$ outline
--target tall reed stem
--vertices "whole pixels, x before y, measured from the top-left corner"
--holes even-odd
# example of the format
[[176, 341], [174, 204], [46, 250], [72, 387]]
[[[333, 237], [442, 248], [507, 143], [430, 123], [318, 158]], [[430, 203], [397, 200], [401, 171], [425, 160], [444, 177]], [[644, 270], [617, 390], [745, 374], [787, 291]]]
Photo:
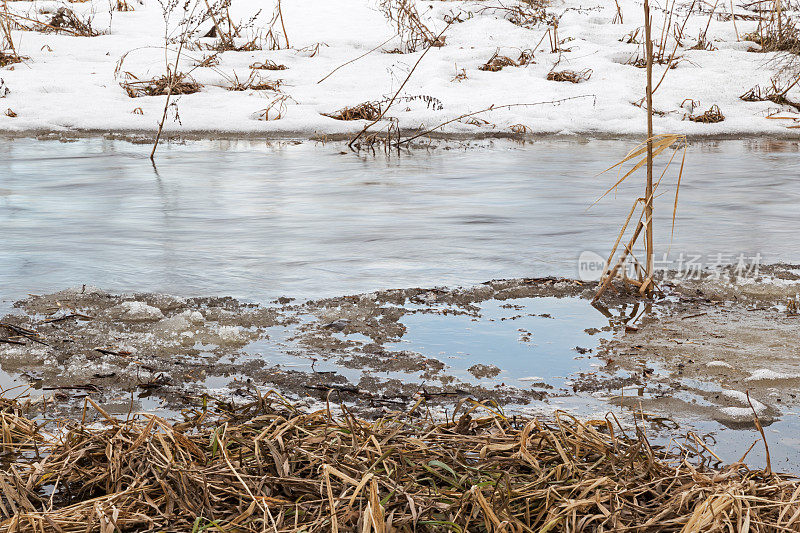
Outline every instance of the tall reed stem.
[[652, 77], [653, 55], [653, 47], [651, 35], [651, 24], [649, 0], [644, 0], [645, 31], [646, 47], [646, 57], [647, 63], [646, 67], [647, 81], [646, 93], [647, 107], [647, 179], [645, 201], [646, 247], [646, 278], [642, 288], [642, 292], [648, 294], [652, 292], [653, 285], [654, 265], [653, 220], [653, 104], [653, 82]]

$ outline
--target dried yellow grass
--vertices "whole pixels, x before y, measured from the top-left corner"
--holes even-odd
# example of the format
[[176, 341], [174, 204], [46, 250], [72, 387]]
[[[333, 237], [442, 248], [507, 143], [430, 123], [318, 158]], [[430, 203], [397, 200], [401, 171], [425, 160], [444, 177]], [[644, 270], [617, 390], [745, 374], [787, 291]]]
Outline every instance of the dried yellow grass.
[[[700, 531], [795, 531], [800, 515], [800, 484], [795, 477], [749, 469], [740, 463], [716, 470], [707, 466], [704, 447], [682, 447], [672, 452], [650, 444], [640, 430], [631, 435], [610, 420], [579, 421], [562, 413], [550, 421], [509, 419], [496, 409], [476, 402], [463, 402], [451, 420], [436, 421], [422, 417], [422, 407], [376, 420], [362, 420], [344, 409], [335, 417], [329, 409], [302, 413], [276, 394], [268, 394], [241, 408], [220, 404], [215, 409], [200, 407], [185, 411], [186, 421], [177, 424], [149, 414], [135, 420], [117, 420], [95, 405], [102, 423], [65, 422], [64, 430], [55, 435], [23, 431], [8, 444], [0, 478], [0, 532], [225, 531], [248, 532], [391, 532]], [[20, 406], [7, 401], [2, 412], [18, 412]], [[40, 440], [31, 452], [32, 439]]]

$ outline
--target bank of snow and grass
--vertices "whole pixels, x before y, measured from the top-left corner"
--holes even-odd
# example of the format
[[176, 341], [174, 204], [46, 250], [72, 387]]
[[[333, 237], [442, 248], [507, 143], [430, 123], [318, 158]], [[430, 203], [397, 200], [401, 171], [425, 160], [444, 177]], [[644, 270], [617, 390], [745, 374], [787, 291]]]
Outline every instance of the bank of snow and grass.
[[[451, 122], [438, 131], [448, 134], [642, 134], [645, 130], [645, 112], [639, 105], [644, 93], [645, 70], [631, 64], [642, 57], [642, 8], [636, 1], [619, 1], [623, 22], [619, 23], [615, 3], [589, 4], [575, 0], [555, 0], [543, 6], [544, 20], [520, 24], [511, 22], [507, 3], [487, 0], [416, 2], [422, 20], [434, 35], [444, 30], [445, 45], [431, 49], [421, 61], [387, 114], [404, 130], [427, 129], [484, 108], [570, 99], [557, 104], [506, 107]], [[271, 39], [266, 38], [274, 7], [272, 2], [232, 0], [231, 19], [242, 27], [242, 43], [257, 37], [254, 51], [223, 51], [201, 68], [196, 65], [213, 54], [216, 39], [199, 37], [210, 29], [210, 22], [199, 24], [177, 70], [189, 73], [200, 86], [200, 91], [176, 97], [164, 129], [171, 134], [225, 132], [234, 134], [323, 136], [350, 135], [364, 127], [365, 120], [342, 121], [326, 115], [367, 102], [385, 102], [399, 89], [426, 46], [409, 53], [389, 53], [405, 46], [375, 0], [282, 2], [283, 24], [272, 25], [280, 49], [269, 50]], [[60, 131], [153, 132], [162, 116], [165, 96], [130, 97], [120, 83], [157, 78], [166, 74], [163, 5], [155, 0], [128, 3], [133, 11], [110, 10], [107, 0], [67, 3], [49, 1], [10, 1], [7, 9], [28, 19], [47, 21], [64, 5], [87, 20], [100, 35], [89, 37], [41, 31], [13, 31], [16, 49], [26, 60], [0, 69], [8, 93], [0, 101], [0, 130], [8, 132]], [[767, 88], [781, 67], [774, 53], [758, 53], [759, 46], [743, 37], [757, 28], [756, 13], [737, 7], [735, 24], [720, 6], [712, 17], [706, 8], [689, 13], [690, 2], [677, 2], [669, 34], [688, 17], [677, 53], [677, 67], [669, 71], [655, 97], [655, 131], [700, 135], [792, 135], [791, 121], [767, 119], [769, 115], [794, 116], [793, 106], [743, 100], [739, 97], [757, 85]], [[523, 66], [506, 66], [496, 72], [478, 69], [497, 53], [515, 60], [525, 51], [532, 52], [532, 61]], [[255, 74], [264, 90], [230, 91], [232, 82], [248, 80], [254, 63], [284, 65], [283, 70], [258, 70]], [[548, 73], [569, 70], [578, 72], [592, 69], [590, 78], [580, 83], [548, 80]], [[688, 115], [700, 115], [717, 105], [725, 120], [710, 124], [687, 120]], [[654, 6], [655, 35], [660, 38], [666, 16]], [[554, 46], [546, 33], [557, 17], [559, 45]], [[178, 5], [169, 20], [173, 37], [183, 10]], [[707, 49], [693, 49], [707, 26]], [[320, 83], [332, 70], [376, 48], [373, 52], [345, 66]], [[666, 40], [667, 56], [676, 43], [672, 36]], [[659, 80], [666, 66], [657, 64], [655, 76]], [[800, 100], [797, 87], [785, 95]], [[270, 120], [264, 120], [264, 110], [271, 107]]]

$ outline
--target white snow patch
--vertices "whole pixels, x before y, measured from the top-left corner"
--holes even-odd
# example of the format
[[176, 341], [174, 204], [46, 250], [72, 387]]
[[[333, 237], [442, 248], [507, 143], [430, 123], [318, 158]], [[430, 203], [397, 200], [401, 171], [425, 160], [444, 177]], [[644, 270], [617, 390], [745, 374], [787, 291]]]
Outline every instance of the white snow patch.
[[[643, 14], [638, 0], [619, 0], [625, 24], [611, 24], [618, 10], [615, 2], [601, 2], [588, 8], [583, 0], [563, 0], [548, 7], [548, 12], [559, 17], [559, 36], [567, 40], [562, 50], [553, 53], [545, 38], [546, 22], [520, 28], [504, 18], [505, 9], [485, 9], [482, 1], [416, 1], [422, 20], [435, 35], [446, 27], [446, 18], [459, 10], [470, 15], [447, 29], [445, 47], [431, 49], [407, 82], [398, 102], [388, 112], [401, 128], [435, 127], [449, 121], [440, 132], [472, 134], [507, 132], [522, 125], [531, 133], [643, 134], [646, 130], [645, 110], [635, 105], [643, 96], [646, 72], [628, 63], [641, 55], [641, 45], [624, 39], [643, 24]], [[393, 93], [424, 50], [406, 54], [383, 53], [399, 46], [395, 29], [371, 0], [305, 0], [283, 3], [282, 15], [293, 49], [220, 53], [217, 68], [194, 67], [202, 52], [185, 53], [178, 70], [190, 73], [204, 87], [198, 93], [177, 97], [181, 121], [168, 120], [164, 125], [167, 132], [285, 134], [352, 134], [363, 129], [364, 121], [338, 121], [324, 114], [368, 101], [381, 101]], [[163, 112], [164, 97], [129, 98], [120, 84], [129, 73], [143, 81], [165, 74], [163, 43], [165, 30], [160, 1], [143, 0], [130, 12], [109, 13], [107, 0], [90, 0], [68, 4], [79, 16], [94, 15], [93, 27], [108, 34], [97, 37], [80, 37], [38, 32], [13, 32], [20, 54], [29, 58], [22, 65], [2, 68], [2, 76], [10, 90], [1, 107], [14, 110], [16, 118], [0, 115], [0, 131], [155, 131]], [[656, 133], [713, 134], [790, 134], [793, 121], [765, 118], [778, 107], [772, 102], [745, 102], [738, 97], [757, 84], [763, 86], [782, 68], [774, 53], [748, 53], [756, 45], [736, 37], [754, 31], [759, 22], [741, 19], [737, 25], [699, 13], [689, 16], [684, 33], [690, 37], [706, 32], [716, 51], [694, 50], [695, 38], [686, 38], [676, 52], [682, 59], [666, 76], [656, 96]], [[252, 64], [268, 60], [288, 67], [280, 72], [258, 71], [267, 80], [283, 80], [280, 91], [227, 91], [230, 78], [246, 79]], [[233, 0], [229, 8], [234, 22], [253, 19], [252, 32], [264, 32], [275, 8], [276, 0]], [[498, 50], [516, 60], [520, 50], [532, 49], [536, 61], [524, 67], [507, 66], [497, 73], [478, 70]], [[9, 1], [8, 9], [22, 16], [35, 16], [45, 21], [61, 1]], [[718, 124], [705, 124], [688, 121], [680, 104], [688, 98], [698, 102], [697, 115], [718, 104], [726, 119]], [[547, 74], [553, 69], [594, 70], [590, 80], [575, 84], [547, 80]], [[286, 108], [280, 120], [255, 120], [266, 107], [286, 95]], [[488, 123], [453, 119], [495, 105], [495, 109], [477, 116]], [[565, 98], [575, 98], [561, 104], [531, 105]], [[408, 97], [431, 96], [438, 105]], [[174, 14], [169, 32], [174, 35], [179, 14]], [[795, 87], [787, 96], [797, 101], [800, 89]], [[464, 68], [465, 80], [453, 79]], [[116, 64], [128, 52], [119, 72]], [[662, 21], [653, 30], [660, 36]], [[656, 66], [657, 79], [665, 67]], [[666, 49], [675, 45], [670, 35]]]
[[[742, 392], [733, 390], [723, 390], [722, 394], [743, 404], [749, 406], [746, 408], [741, 408], [744, 409], [752, 414], [748, 403], [748, 399], [746, 394]], [[750, 402], [752, 403], [753, 407], [758, 414], [768, 409], [766, 405], [750, 397]], [[726, 409], [737, 409], [732, 407], [730, 408], [724, 408], [723, 411]]]
[[707, 367], [717, 367], [732, 368], [732, 365], [724, 361], [720, 361], [716, 360], [715, 361], [711, 361], [706, 364]]
[[217, 332], [218, 336], [224, 341], [229, 342], [242, 342], [246, 341], [246, 339], [242, 332], [242, 328], [239, 326], [220, 326]]
[[135, 301], [128, 301], [120, 304], [109, 309], [109, 312], [118, 314], [121, 319], [136, 321], [161, 320], [164, 316], [160, 309], [149, 305], [143, 302]]
[[747, 381], [772, 380], [794, 379], [800, 377], [800, 375], [796, 374], [785, 373], [777, 372], [771, 369], [761, 368], [752, 372], [750, 376], [745, 379]]

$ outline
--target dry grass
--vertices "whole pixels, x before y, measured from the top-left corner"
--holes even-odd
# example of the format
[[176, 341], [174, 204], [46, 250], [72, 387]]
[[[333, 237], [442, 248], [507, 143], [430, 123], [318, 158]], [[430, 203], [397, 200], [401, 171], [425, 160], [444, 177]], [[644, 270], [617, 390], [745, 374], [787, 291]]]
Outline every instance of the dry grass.
[[534, 56], [532, 50], [523, 50], [517, 60], [514, 60], [506, 56], [499, 55], [498, 51], [484, 64], [477, 68], [482, 71], [497, 72], [508, 66], [520, 67], [534, 63]]
[[671, 452], [650, 444], [640, 430], [630, 435], [607, 419], [583, 423], [563, 414], [551, 421], [512, 419], [477, 403], [463, 403], [454, 419], [438, 423], [420, 416], [421, 409], [368, 422], [346, 412], [336, 417], [327, 410], [304, 414], [270, 393], [241, 408], [220, 404], [214, 409], [188, 409], [185, 422], [173, 424], [150, 414], [139, 420], [117, 420], [100, 410], [102, 423], [65, 422], [60, 433], [48, 434], [24, 416], [18, 403], [6, 400], [2, 406], [3, 446], [7, 460], [0, 486], [0, 532], [22, 531], [59, 532], [164, 531], [387, 532], [678, 531], [795, 531], [800, 509], [800, 483], [796, 478], [734, 465], [716, 470], [708, 466], [713, 456], [695, 439]]
[[721, 112], [719, 107], [715, 104], [707, 111], [700, 115], [688, 115], [686, 118], [691, 121], [701, 123], [716, 123], [724, 121], [725, 119], [724, 115]]
[[547, 74], [547, 80], [561, 82], [570, 82], [575, 84], [587, 81], [591, 78], [592, 72], [591, 68], [580, 71], [565, 70], [561, 71], [552, 71]]
[[[164, 96], [168, 94], [177, 95], [183, 95], [192, 94], [198, 92], [202, 89], [201, 85], [188, 75], [183, 73], [179, 73], [171, 80], [171, 76], [163, 76], [147, 80], [128, 80], [120, 83], [121, 87], [125, 90], [129, 97], [134, 98], [146, 96]], [[170, 84], [172, 82], [172, 88], [170, 93]]]
[[22, 57], [13, 52], [5, 51], [0, 50], [0, 68], [8, 66], [16, 63], [20, 63], [23, 59]]
[[289, 95], [280, 95], [272, 101], [269, 104], [266, 108], [258, 112], [256, 119], [264, 121], [273, 121], [282, 119], [285, 115], [288, 108], [286, 103], [289, 98]]
[[378, 120], [381, 116], [381, 106], [379, 102], [365, 102], [353, 107], [345, 107], [333, 113], [325, 114], [324, 115], [334, 119], [347, 121], [354, 120]]
[[282, 64], [278, 64], [271, 60], [268, 59], [264, 62], [256, 62], [250, 65], [250, 69], [257, 70], [264, 70], [277, 71], [286, 70], [289, 68]]
[[70, 9], [61, 6], [56, 12], [51, 19], [45, 26], [44, 31], [48, 31], [63, 32], [79, 36], [96, 36], [102, 34], [93, 28], [90, 19], [83, 19]]
[[281, 84], [281, 80], [268, 80], [259, 75], [257, 71], [251, 70], [250, 74], [246, 80], [239, 80], [235, 73], [229, 84], [229, 86], [225, 88], [230, 91], [265, 90], [278, 92]]
[[[772, 78], [769, 87], [763, 88], [758, 84], [740, 96], [740, 100], [751, 102], [769, 101], [781, 105], [787, 105], [793, 107], [797, 110], [800, 110], [800, 103], [790, 100], [787, 96], [790, 90], [796, 87], [800, 81], [800, 75], [792, 76], [782, 82], [780, 74]], [[791, 71], [788, 67], [785, 71]]]
[[423, 47], [440, 47], [445, 45], [444, 36], [438, 36], [425, 25], [418, 11], [414, 0], [379, 0], [378, 7], [393, 26], [400, 39], [401, 46], [394, 50], [398, 53], [412, 53]]

